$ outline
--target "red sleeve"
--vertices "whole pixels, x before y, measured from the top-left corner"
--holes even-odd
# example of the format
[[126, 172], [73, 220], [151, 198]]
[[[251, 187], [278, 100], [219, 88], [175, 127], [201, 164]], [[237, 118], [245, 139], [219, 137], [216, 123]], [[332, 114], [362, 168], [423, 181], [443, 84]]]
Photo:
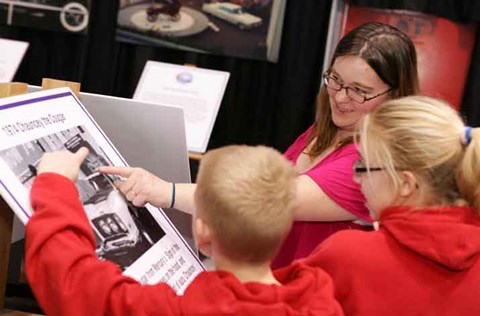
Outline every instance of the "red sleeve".
[[34, 182], [31, 192], [31, 203], [35, 212], [26, 226], [26, 274], [36, 298], [47, 315], [146, 315], [154, 313], [165, 315], [178, 315], [180, 311], [178, 298], [168, 285], [143, 286], [131, 278], [122, 275], [120, 269], [112, 263], [99, 261], [95, 254], [95, 239], [88, 220], [78, 197], [78, 193], [73, 183], [69, 179], [53, 173], [46, 173], [38, 176]]

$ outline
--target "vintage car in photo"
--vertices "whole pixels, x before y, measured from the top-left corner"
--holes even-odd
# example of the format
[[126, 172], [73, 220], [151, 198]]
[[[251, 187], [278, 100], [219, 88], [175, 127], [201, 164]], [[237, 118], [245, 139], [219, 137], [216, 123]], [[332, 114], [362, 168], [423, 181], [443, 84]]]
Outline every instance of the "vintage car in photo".
[[214, 16], [224, 20], [233, 24], [237, 26], [241, 29], [248, 29], [256, 27], [262, 24], [262, 20], [261, 18], [245, 12], [241, 6], [233, 3], [227, 2], [214, 2], [202, 4], [202, 10]]
[[180, 19], [180, 15], [181, 3], [177, 0], [154, 0], [152, 4], [146, 9], [147, 16], [147, 20], [152, 23], [156, 21], [159, 15], [162, 14], [168, 16], [171, 21], [177, 21]]
[[104, 189], [96, 192], [97, 193], [84, 203], [84, 208], [88, 217], [91, 222], [94, 233], [96, 238], [97, 246], [96, 252], [99, 257], [103, 257], [109, 254], [110, 256], [123, 255], [127, 252], [129, 248], [135, 247], [141, 238], [140, 232], [133, 219], [130, 213], [126, 202], [119, 191], [112, 189]]

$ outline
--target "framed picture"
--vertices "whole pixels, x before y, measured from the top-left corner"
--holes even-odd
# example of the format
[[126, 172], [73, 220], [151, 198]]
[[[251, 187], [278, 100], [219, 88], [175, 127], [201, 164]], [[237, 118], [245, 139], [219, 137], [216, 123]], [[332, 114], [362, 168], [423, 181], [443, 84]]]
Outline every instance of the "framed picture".
[[9, 25], [16, 25], [49, 30], [79, 33], [86, 33], [88, 28], [90, 7], [90, 0], [0, 0], [0, 22]]
[[191, 51], [241, 57], [276, 62], [278, 58], [286, 0], [241, 0], [219, 1], [193, 0], [120, 0], [117, 24], [117, 40], [132, 43], [176, 48]]

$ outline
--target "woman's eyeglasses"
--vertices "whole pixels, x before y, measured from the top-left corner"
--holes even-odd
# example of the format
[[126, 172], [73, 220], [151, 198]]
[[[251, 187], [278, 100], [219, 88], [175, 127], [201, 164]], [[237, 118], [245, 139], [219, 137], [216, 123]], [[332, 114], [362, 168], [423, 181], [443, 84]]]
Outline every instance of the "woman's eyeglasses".
[[325, 84], [327, 88], [338, 92], [345, 88], [348, 97], [352, 100], [358, 103], [363, 103], [370, 100], [374, 99], [391, 91], [392, 87], [383, 92], [377, 94], [373, 96], [367, 97], [366, 93], [357, 89], [358, 88], [347, 86], [340, 82], [335, 78], [329, 75], [329, 73], [324, 73], [323, 78]]

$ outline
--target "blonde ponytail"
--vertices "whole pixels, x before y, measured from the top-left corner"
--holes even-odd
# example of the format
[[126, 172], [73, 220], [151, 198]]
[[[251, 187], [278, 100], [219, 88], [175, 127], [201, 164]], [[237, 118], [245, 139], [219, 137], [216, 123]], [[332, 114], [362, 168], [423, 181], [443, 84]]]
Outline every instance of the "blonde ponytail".
[[471, 131], [470, 137], [463, 136], [464, 140], [466, 137], [465, 146], [466, 146], [464, 155], [458, 167], [456, 176], [458, 189], [461, 196], [480, 213], [480, 128], [473, 128]]
[[472, 128], [466, 127], [462, 119], [454, 109], [444, 102], [432, 98], [421, 96], [412, 96], [388, 101], [378, 106], [364, 118], [360, 127], [360, 145], [368, 166], [369, 157], [365, 155], [370, 147], [377, 149], [372, 153], [378, 165], [383, 166], [397, 187], [400, 182], [398, 170], [409, 170], [416, 173], [428, 193], [428, 199], [425, 203], [440, 205], [468, 205], [480, 211], [480, 128]]

